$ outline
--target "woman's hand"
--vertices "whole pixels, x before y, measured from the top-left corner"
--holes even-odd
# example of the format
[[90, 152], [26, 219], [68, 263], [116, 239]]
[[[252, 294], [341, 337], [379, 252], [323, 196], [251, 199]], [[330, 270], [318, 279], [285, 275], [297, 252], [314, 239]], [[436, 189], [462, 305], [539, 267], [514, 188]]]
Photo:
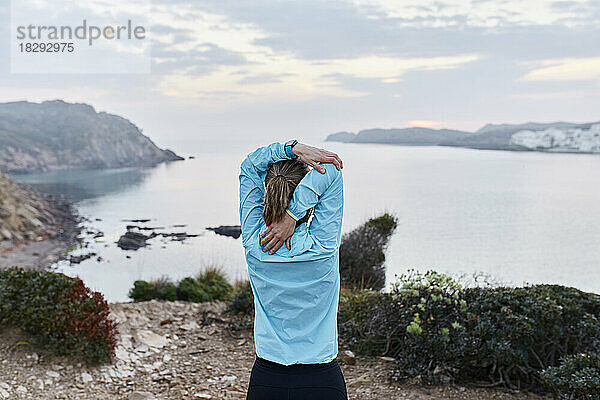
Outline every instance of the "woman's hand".
[[325, 168], [319, 165], [318, 163], [331, 163], [335, 164], [338, 170], [343, 169], [343, 162], [337, 154], [326, 150], [300, 143], [297, 143], [292, 149], [293, 153], [302, 161], [311, 166], [321, 173], [325, 173]]
[[263, 247], [263, 251], [269, 251], [269, 254], [273, 254], [285, 243], [288, 250], [291, 250], [290, 242], [290, 238], [295, 230], [296, 222], [291, 216], [286, 213], [279, 221], [271, 223], [267, 229], [260, 235], [261, 239], [260, 243]]

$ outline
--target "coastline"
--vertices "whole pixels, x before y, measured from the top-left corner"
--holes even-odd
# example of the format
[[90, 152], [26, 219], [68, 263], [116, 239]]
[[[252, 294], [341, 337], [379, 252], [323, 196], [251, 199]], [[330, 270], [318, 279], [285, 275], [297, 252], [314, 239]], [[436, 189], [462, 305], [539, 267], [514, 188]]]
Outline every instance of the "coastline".
[[53, 226], [47, 230], [47, 234], [39, 236], [35, 239], [9, 240], [0, 241], [0, 268], [15, 266], [38, 269], [47, 269], [55, 263], [67, 258], [69, 250], [81, 243], [79, 236], [83, 228], [80, 224], [82, 220], [73, 203], [36, 191], [36, 193], [47, 201], [56, 220]]

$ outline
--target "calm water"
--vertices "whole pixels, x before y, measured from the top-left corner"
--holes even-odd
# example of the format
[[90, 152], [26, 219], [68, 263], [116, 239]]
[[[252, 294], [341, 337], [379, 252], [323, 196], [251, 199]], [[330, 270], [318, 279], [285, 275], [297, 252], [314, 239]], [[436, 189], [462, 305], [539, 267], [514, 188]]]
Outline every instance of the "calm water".
[[[391, 241], [387, 255], [388, 282], [409, 268], [421, 270], [433, 269], [458, 275], [483, 270], [505, 283], [543, 282], [570, 285], [588, 291], [600, 292], [600, 184], [600, 156], [559, 154], [524, 153], [429, 147], [405, 147], [327, 143], [326, 147], [341, 155], [345, 163], [345, 233], [369, 218], [389, 211], [399, 217], [399, 226]], [[232, 279], [248, 277], [240, 241], [205, 231], [205, 227], [238, 223], [238, 168], [243, 156], [254, 147], [237, 147], [188, 143], [186, 149], [197, 158], [149, 169], [132, 169], [101, 171], [76, 171], [17, 177], [46, 191], [63, 193], [76, 201], [81, 214], [91, 219], [90, 226], [105, 232], [105, 237], [90, 247], [104, 258], [101, 262], [91, 259], [73, 267], [61, 262], [56, 268], [68, 274], [80, 276], [91, 288], [102, 291], [109, 301], [127, 301], [127, 292], [134, 280], [155, 278], [165, 275], [175, 279], [194, 274], [204, 266], [213, 264], [224, 267]], [[150, 226], [159, 226], [170, 232], [201, 234], [182, 243], [153, 239], [150, 246], [134, 252], [120, 250], [115, 244], [131, 218], [151, 218]], [[185, 228], [172, 227], [178, 224], [187, 224]]]

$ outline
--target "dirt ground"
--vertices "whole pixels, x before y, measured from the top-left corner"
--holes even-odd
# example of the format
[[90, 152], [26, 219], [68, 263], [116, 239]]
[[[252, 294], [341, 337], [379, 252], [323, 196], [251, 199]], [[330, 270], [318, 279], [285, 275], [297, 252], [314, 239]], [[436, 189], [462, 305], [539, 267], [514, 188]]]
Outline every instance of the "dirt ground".
[[[129, 400], [172, 399], [244, 399], [255, 355], [251, 332], [247, 330], [231, 330], [227, 315], [223, 315], [224, 304], [219, 302], [198, 304], [179, 302], [151, 302], [111, 304], [111, 312], [120, 332], [115, 361], [110, 365], [88, 367], [71, 360], [55, 358], [33, 349], [22, 335], [13, 330], [4, 329], [0, 335], [0, 399], [125, 399]], [[482, 389], [457, 386], [422, 386], [396, 383], [388, 380], [393, 363], [382, 359], [357, 357], [352, 365], [339, 361], [346, 380], [349, 396], [351, 400], [384, 399], [413, 399], [417, 400], [460, 399], [472, 400], [479, 399], [540, 399], [540, 397], [519, 392], [510, 392], [499, 389]]]

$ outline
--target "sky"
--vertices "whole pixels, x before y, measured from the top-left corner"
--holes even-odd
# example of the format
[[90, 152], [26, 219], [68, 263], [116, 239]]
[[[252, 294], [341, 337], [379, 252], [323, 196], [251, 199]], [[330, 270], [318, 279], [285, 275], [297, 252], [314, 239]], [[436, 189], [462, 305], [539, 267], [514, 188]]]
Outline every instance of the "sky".
[[[97, 110], [118, 114], [131, 120], [160, 145], [181, 150], [189, 140], [247, 142], [296, 138], [308, 142], [322, 141], [328, 133], [375, 128], [398, 128], [413, 126], [475, 130], [488, 123], [552, 122], [557, 121], [587, 122], [600, 120], [600, 1], [496, 0], [298, 0], [294, 1], [260, 0], [153, 0], [149, 8], [149, 40], [152, 55], [150, 73], [130, 74], [17, 74], [10, 71], [10, 1], [0, 0], [0, 102], [24, 100], [36, 102], [55, 99], [92, 104]], [[116, 0], [85, 0], [75, 3], [88, 18], [115, 13]], [[131, 2], [118, 12], [135, 17], [139, 9]], [[29, 0], [48, 8], [60, 0]], [[31, 16], [43, 20], [44, 12]]]

